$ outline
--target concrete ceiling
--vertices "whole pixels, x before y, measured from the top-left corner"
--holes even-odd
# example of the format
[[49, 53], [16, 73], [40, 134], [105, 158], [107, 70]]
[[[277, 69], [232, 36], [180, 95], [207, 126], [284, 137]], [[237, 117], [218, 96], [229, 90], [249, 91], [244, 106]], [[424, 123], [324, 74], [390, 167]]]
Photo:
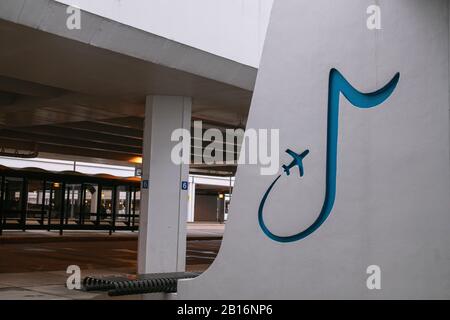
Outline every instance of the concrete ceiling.
[[[90, 40], [81, 34], [66, 36], [50, 19], [61, 20], [56, 12], [65, 12], [64, 5], [50, 1], [36, 0], [31, 8], [27, 8], [31, 2], [6, 0], [0, 3], [0, 92], [0, 148], [17, 150], [34, 151], [55, 157], [71, 156], [91, 161], [113, 163], [124, 162], [141, 155], [142, 149], [144, 102], [147, 95], [178, 95], [193, 97], [193, 119], [203, 120], [216, 127], [231, 128], [244, 126], [250, 105], [256, 70], [213, 55], [145, 33], [149, 41], [142, 43], [144, 32], [87, 13], [91, 28], [82, 32], [91, 32]], [[108, 25], [115, 33], [121, 34], [128, 44], [125, 49], [112, 43], [92, 44], [92, 38], [100, 38], [91, 30], [93, 25], [103, 26], [97, 31], [106, 35]], [[32, 21], [27, 10], [34, 9], [42, 13], [36, 16], [37, 21], [45, 9], [50, 12], [46, 14], [45, 27]], [[142, 50], [148, 50], [139, 57], [138, 51], [129, 40], [132, 36], [138, 40]], [[153, 47], [155, 51], [161, 50], [161, 44], [165, 49], [163, 59], [149, 53]], [[18, 6], [18, 2], [23, 2], [23, 7]], [[40, 3], [40, 10], [35, 8]]]

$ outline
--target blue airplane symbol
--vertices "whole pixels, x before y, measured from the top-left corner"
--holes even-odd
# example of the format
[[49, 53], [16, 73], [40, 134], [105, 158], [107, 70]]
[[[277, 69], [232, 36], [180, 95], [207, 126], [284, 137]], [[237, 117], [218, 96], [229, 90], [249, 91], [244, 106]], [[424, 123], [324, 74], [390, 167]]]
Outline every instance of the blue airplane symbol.
[[292, 156], [294, 160], [288, 165], [283, 165], [282, 167], [287, 175], [288, 177], [290, 174], [290, 169], [298, 165], [300, 173], [300, 177], [303, 177], [304, 175], [303, 159], [308, 155], [310, 151], [308, 150], [307, 150], [300, 154], [298, 154], [289, 149], [285, 151], [287, 153], [291, 156]]

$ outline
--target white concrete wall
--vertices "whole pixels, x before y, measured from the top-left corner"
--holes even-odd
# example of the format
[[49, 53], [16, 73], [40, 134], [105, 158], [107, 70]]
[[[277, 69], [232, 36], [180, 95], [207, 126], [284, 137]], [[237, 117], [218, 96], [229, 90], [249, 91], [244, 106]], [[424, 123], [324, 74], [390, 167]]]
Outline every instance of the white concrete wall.
[[[337, 68], [359, 91], [370, 92], [380, 89], [399, 71], [402, 77], [392, 96], [380, 106], [372, 109], [357, 109], [341, 95], [337, 171], [337, 197], [330, 215], [320, 228], [306, 238], [292, 243], [275, 242], [264, 233], [258, 222], [258, 210], [262, 197], [275, 177], [261, 175], [258, 166], [238, 167], [231, 211], [220, 253], [209, 270], [198, 278], [179, 282], [178, 292], [180, 299], [349, 299], [450, 299], [450, 236], [449, 81], [449, 2], [445, 0], [378, 0], [382, 13], [382, 29], [378, 31], [368, 30], [366, 9], [374, 0], [318, 1], [276, 0], [249, 116], [248, 128], [280, 128], [280, 153], [289, 148], [298, 152], [308, 148], [311, 152], [304, 162], [305, 178], [283, 175], [271, 194], [264, 211], [265, 220], [271, 231], [282, 236], [292, 235], [305, 229], [316, 219], [324, 201], [327, 143], [327, 111], [330, 69]], [[381, 290], [369, 290], [366, 284], [369, 275], [365, 272], [371, 264], [381, 267]], [[284, 153], [282, 163], [289, 163], [292, 159]]]
[[57, 0], [61, 3], [77, 6], [84, 10], [164, 37], [253, 67], [258, 67], [273, 0], [98, 0], [94, 1], [86, 0]]

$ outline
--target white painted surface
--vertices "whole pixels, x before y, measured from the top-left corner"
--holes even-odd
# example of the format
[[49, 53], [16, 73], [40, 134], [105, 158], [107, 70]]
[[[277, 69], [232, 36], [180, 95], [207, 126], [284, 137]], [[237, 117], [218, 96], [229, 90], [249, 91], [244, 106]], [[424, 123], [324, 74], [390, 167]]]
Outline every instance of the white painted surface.
[[189, 192], [188, 207], [188, 211], [187, 222], [191, 223], [195, 221], [195, 211], [196, 191], [196, 184], [192, 181], [192, 177], [190, 177], [189, 180]]
[[184, 164], [176, 165], [171, 160], [172, 149], [177, 143], [171, 141], [172, 131], [181, 128], [190, 130], [192, 102], [190, 98], [165, 96], [147, 96], [144, 132], [143, 163], [143, 181], [149, 181], [149, 189], [141, 188], [141, 212], [139, 230], [138, 253], [138, 270], [139, 274], [148, 273], [180, 272], [185, 270], [186, 246], [186, 222], [188, 211], [188, 190], [182, 190], [182, 181], [188, 181], [189, 175], [189, 165]]
[[76, 6], [82, 9], [136, 28], [150, 32], [175, 41], [254, 67], [258, 67], [266, 32], [273, 0], [98, 0], [94, 1], [86, 0], [57, 0], [63, 3]]
[[[330, 216], [318, 230], [303, 240], [284, 244], [273, 241], [262, 232], [258, 222], [258, 209], [262, 196], [275, 177], [260, 175], [257, 166], [242, 166], [238, 168], [230, 216], [219, 255], [207, 272], [195, 279], [180, 282], [178, 288], [179, 299], [450, 299], [450, 236], [449, 81], [449, 2], [445, 0], [377, 0], [382, 10], [382, 30], [370, 32], [366, 26], [366, 10], [373, 0], [346, 0], [344, 5], [334, 0], [299, 1], [295, 0], [276, 0], [248, 121], [249, 128], [280, 128], [280, 153], [288, 147], [296, 151], [310, 149], [311, 153], [305, 160], [305, 178], [282, 176], [265, 208], [266, 222], [272, 231], [285, 237], [302, 231], [316, 219], [324, 200], [328, 83], [330, 68], [338, 68], [357, 89], [366, 92], [377, 90], [389, 81], [397, 71], [401, 73], [399, 85], [392, 96], [379, 107], [369, 110], [357, 109], [341, 96], [337, 188], [336, 202]], [[381, 268], [381, 290], [369, 290], [366, 285], [367, 267], [376, 264]], [[285, 164], [292, 159], [285, 154], [282, 159]]]

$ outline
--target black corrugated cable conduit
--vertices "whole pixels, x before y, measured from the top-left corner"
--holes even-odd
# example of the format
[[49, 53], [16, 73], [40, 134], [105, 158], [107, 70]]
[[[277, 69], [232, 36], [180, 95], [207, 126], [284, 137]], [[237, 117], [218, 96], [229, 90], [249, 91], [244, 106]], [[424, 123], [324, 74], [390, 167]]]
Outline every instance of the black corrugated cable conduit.
[[200, 273], [192, 273], [184, 272], [182, 273], [173, 273], [151, 274], [139, 275], [132, 279], [124, 277], [86, 277], [83, 281], [83, 290], [88, 291], [107, 291], [110, 296], [132, 295], [136, 294], [155, 293], [173, 293], [177, 292], [178, 279], [191, 279], [197, 277]]

